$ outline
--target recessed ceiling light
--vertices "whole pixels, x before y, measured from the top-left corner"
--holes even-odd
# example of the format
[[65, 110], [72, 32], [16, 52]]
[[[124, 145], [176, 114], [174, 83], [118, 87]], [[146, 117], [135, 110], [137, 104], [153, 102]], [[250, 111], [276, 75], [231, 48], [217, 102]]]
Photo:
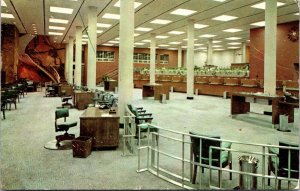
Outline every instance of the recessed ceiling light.
[[208, 25], [200, 24], [196, 24], [198, 23], [194, 24], [194, 28], [199, 29], [203, 28], [208, 27]]
[[65, 27], [55, 26], [51, 26], [50, 24], [49, 29], [58, 30], [65, 30]]
[[111, 27], [111, 24], [99, 23], [97, 23], [97, 27], [107, 28]]
[[162, 47], [167, 47], [171, 45], [162, 44], [157, 46]]
[[98, 34], [103, 32], [103, 30], [97, 30], [97, 32]]
[[[138, 2], [134, 2], [134, 9], [135, 9], [141, 5], [143, 3]], [[114, 5], [114, 7], [120, 7], [120, 1], [121, 0], [117, 1]]]
[[295, 15], [299, 15], [299, 11], [298, 13], [293, 14]]
[[110, 40], [112, 41], [108, 41], [108, 43], [115, 43], [113, 44], [117, 43], [118, 45], [119, 41]]
[[187, 48], [187, 46], [181, 46], [181, 48]]
[[178, 45], [176, 44], [181, 44], [181, 42], [171, 42], [168, 44], [173, 44]]
[[83, 42], [85, 42], [89, 41], [89, 39], [82, 39]]
[[141, 41], [143, 42], [151, 42], [151, 40], [147, 39], [143, 40]]
[[203, 46], [205, 44], [194, 44], [194, 46]]
[[242, 38], [239, 37], [230, 37], [225, 39], [229, 40], [238, 40]]
[[139, 36], [141, 34], [134, 33], [134, 37]]
[[145, 43], [137, 42], [135, 43], [133, 44], [135, 45], [145, 45]]
[[120, 19], [120, 15], [118, 14], [105, 13], [102, 17], [103, 18], [110, 19], [119, 20]]
[[120, 38], [118, 37], [116, 38], [114, 39], [116, 40], [120, 40]]
[[5, 2], [3, 1], [5, 0], [1, 0], [1, 6], [5, 6], [6, 7], [7, 6]]
[[51, 35], [63, 35], [63, 33], [57, 32], [53, 32], [49, 31], [48, 34]]
[[87, 44], [87, 42], [82, 42], [82, 45]]
[[223, 41], [215, 40], [211, 42], [214, 43], [219, 43]]
[[68, 22], [68, 20], [60, 19], [49, 18], [49, 22], [54, 23], [67, 24]]
[[221, 2], [225, 2], [227, 0], [215, 0], [213, 1]]
[[[266, 3], [265, 2], [261, 2], [261, 3], [256, 4], [252, 6], [251, 7], [259, 9], [265, 9]], [[284, 5], [286, 3], [278, 2], [277, 3], [277, 7]]]
[[156, 19], [152, 21], [149, 23], [156, 24], [163, 24], [161, 25], [170, 23], [173, 21], [160, 19]]
[[182, 31], [172, 31], [168, 32], [168, 34], [172, 34], [177, 35], [184, 34], [186, 32]]
[[85, 34], [81, 36], [84, 38], [88, 38], [88, 35]]
[[186, 9], [178, 8], [180, 9], [177, 9], [171, 12], [170, 14], [178, 15], [187, 16], [192, 14], [196, 12], [197, 12], [197, 11]]
[[147, 32], [153, 30], [152, 28], [139, 27], [134, 30], [139, 31]]
[[217, 35], [209, 34], [203, 34], [205, 35], [201, 35], [198, 37], [211, 38], [216, 36]]
[[168, 50], [178, 50], [175, 48], [168, 48]]
[[61, 7], [50, 6], [50, 12], [60, 13], [67, 14], [72, 14], [73, 10], [74, 9], [69, 8], [65, 8]]
[[[187, 39], [183, 39], [183, 41], [187, 41]], [[199, 39], [194, 39], [194, 41], [197, 41]]]
[[236, 47], [232, 46], [234, 47], [226, 47], [229, 49], [239, 49], [241, 47]]
[[238, 17], [227, 15], [223, 15], [216, 17], [212, 18], [212, 20], [225, 21], [225, 22], [228, 21], [233, 20], [237, 18], [238, 18]]
[[213, 50], [215, 51], [223, 51], [225, 49], [218, 48], [216, 49]]
[[219, 48], [223, 46], [219, 45], [214, 45], [211, 47], [215, 48]]
[[108, 46], [113, 46], [113, 44], [105, 43], [101, 45]]
[[261, 21], [259, 22], [258, 22], [250, 24], [250, 25], [257, 26], [265, 26], [265, 21]]
[[233, 33], [242, 31], [242, 29], [232, 28], [228, 29], [222, 31], [226, 32], [230, 32]]
[[228, 43], [226, 44], [233, 45], [240, 45], [242, 43], [238, 42], [231, 42], [233, 43]]
[[156, 35], [156, 38], [161, 39], [165, 39], [169, 37], [170, 36], [162, 36], [158, 35], [157, 37]]
[[13, 18], [15, 17], [11, 14], [7, 13], [1, 13], [1, 18]]

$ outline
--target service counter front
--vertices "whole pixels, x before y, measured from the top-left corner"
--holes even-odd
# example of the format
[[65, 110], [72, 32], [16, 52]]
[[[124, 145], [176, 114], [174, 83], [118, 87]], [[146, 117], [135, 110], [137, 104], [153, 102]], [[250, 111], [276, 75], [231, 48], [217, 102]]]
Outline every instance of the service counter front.
[[154, 100], [159, 100], [161, 99], [161, 95], [164, 94], [166, 95], [166, 99], [169, 100], [169, 89], [170, 89], [168, 85], [158, 84], [144, 84], [142, 88], [142, 94], [143, 98], [150, 97], [154, 97]]
[[119, 141], [119, 117], [120, 119], [118, 112], [114, 113], [109, 113], [109, 110], [100, 110], [99, 108], [95, 107], [88, 107], [80, 117], [80, 136], [87, 136], [92, 137], [92, 147], [95, 148], [114, 148], [118, 147]]

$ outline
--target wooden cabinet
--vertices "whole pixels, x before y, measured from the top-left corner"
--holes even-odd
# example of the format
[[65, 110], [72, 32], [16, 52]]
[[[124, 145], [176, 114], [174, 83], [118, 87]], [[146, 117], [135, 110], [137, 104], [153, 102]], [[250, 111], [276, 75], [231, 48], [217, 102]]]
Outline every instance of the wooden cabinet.
[[65, 84], [61, 84], [60, 86], [59, 84], [58, 91], [58, 95], [61, 96], [65, 95], [68, 96], [72, 96], [73, 94], [73, 87], [71, 85]]
[[156, 84], [147, 84], [143, 85], [143, 98], [148, 97], [154, 97], [155, 100], [160, 100], [161, 93], [162, 94], [166, 94], [166, 99], [169, 100], [169, 89], [170, 89], [168, 85]]
[[99, 108], [93, 107], [88, 107], [85, 112], [84, 112], [80, 118], [80, 136], [88, 136], [92, 137], [92, 147], [94, 148], [117, 147], [118, 147], [119, 141], [119, 117], [118, 113], [114, 114], [109, 114], [108, 110], [100, 110]]
[[75, 107], [80, 110], [86, 109], [88, 106], [88, 105], [93, 103], [94, 93], [92, 92], [80, 91], [76, 90], [75, 92], [74, 90], [74, 94], [73, 99]]

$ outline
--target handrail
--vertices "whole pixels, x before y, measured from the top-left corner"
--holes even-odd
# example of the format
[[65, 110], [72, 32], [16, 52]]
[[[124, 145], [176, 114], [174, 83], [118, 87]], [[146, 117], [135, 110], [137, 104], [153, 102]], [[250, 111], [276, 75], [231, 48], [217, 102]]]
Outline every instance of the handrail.
[[[133, 155], [134, 153], [134, 145], [135, 143], [134, 138], [136, 134], [136, 130], [135, 117], [136, 117], [130, 110], [126, 104], [125, 110], [124, 123], [123, 140], [123, 152], [122, 156]], [[125, 148], [127, 147], [130, 153], [131, 154], [126, 154], [125, 152]]]
[[114, 69], [107, 72], [101, 76], [100, 76], [96, 78], [96, 82], [97, 84], [103, 82], [103, 76], [108, 76], [109, 78], [113, 78], [117, 76], [118, 74], [118, 68], [114, 68]]
[[[275, 179], [275, 186], [278, 180], [286, 180], [294, 182], [298, 182], [296, 178], [291, 178], [291, 150], [299, 150], [299, 147], [283, 146], [269, 144], [253, 143], [208, 137], [204, 135], [195, 135], [161, 127], [156, 125], [147, 123], [148, 131], [148, 146], [140, 146], [140, 136], [138, 138], [139, 145], [138, 150], [138, 167], [137, 172], [142, 172], [147, 171], [155, 175], [183, 188], [195, 188], [188, 185], [186, 182], [191, 180], [192, 174], [192, 165], [208, 168], [209, 170], [209, 188], [215, 188], [220, 189], [222, 186], [221, 182], [222, 178], [222, 172], [226, 172], [235, 173], [241, 175], [247, 175], [258, 178], [261, 178], [262, 189], [265, 189], [265, 179]], [[222, 168], [222, 166], [212, 166], [212, 149], [214, 149], [236, 153], [246, 153], [260, 156], [260, 172], [255, 173], [253, 172], [244, 172], [240, 170], [228, 169]], [[216, 146], [210, 146], [209, 151], [209, 164], [202, 164], [200, 159], [198, 163], [192, 160], [192, 154], [189, 159], [184, 156], [185, 149], [191, 148], [191, 140], [187, 141], [187, 137], [195, 137], [200, 139], [199, 158], [202, 158], [201, 145], [203, 139], [213, 140], [221, 142], [227, 142], [244, 146], [253, 146], [257, 149], [251, 150], [244, 149], [242, 148], [238, 149], [224, 148]], [[289, 149], [288, 160], [288, 177], [279, 177], [277, 174], [277, 164], [275, 167], [275, 175], [268, 175], [266, 172], [267, 162], [266, 157], [274, 156], [279, 157], [275, 154], [266, 152], [269, 147], [276, 148]], [[177, 173], [171, 172], [163, 168], [160, 164], [160, 155], [170, 158], [175, 159], [182, 162], [182, 171]], [[160, 148], [159, 143], [154, 144], [156, 138], [163, 138], [166, 140], [172, 140], [172, 145], [174, 141], [182, 144], [181, 149], [178, 149], [178, 154], [173, 152], [166, 152], [167, 146]], [[211, 180], [212, 170], [220, 170], [220, 181], [218, 186], [211, 185]], [[145, 168], [141, 168], [141, 154], [143, 149], [147, 149], [147, 165]], [[183, 172], [190, 170], [190, 178], [185, 177]], [[201, 173], [198, 174], [200, 187], [197, 189], [201, 189], [202, 184], [201, 181]], [[157, 128], [158, 132], [150, 132], [150, 128]], [[138, 125], [138, 131], [140, 135], [141, 125]], [[190, 169], [188, 169], [186, 163], [189, 163]], [[162, 173], [169, 174], [165, 177]], [[152, 137], [151, 145], [150, 142], [150, 137]], [[169, 142], [168, 141], [164, 141], [164, 144]], [[172, 177], [177, 178], [175, 180], [170, 177]], [[151, 163], [151, 166], [148, 164]]]

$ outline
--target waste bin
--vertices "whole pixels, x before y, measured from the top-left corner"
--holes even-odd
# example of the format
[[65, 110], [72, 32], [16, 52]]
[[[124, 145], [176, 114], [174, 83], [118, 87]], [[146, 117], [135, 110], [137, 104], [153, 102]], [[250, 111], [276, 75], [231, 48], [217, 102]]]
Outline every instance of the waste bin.
[[174, 87], [172, 85], [170, 88], [170, 92], [174, 92]]
[[161, 103], [166, 103], [166, 94], [161, 94]]
[[289, 128], [288, 125], [288, 115], [280, 115], [279, 118], [279, 129], [277, 130], [282, 131], [286, 132], [291, 130], [287, 129]]
[[[256, 173], [257, 171], [258, 159], [252, 156], [241, 156], [237, 159], [239, 160], [240, 171], [245, 172], [252, 173]], [[240, 173], [239, 180], [239, 186], [241, 190], [245, 189], [249, 190], [256, 189], [257, 187], [257, 177], [249, 175], [241, 174]]]

